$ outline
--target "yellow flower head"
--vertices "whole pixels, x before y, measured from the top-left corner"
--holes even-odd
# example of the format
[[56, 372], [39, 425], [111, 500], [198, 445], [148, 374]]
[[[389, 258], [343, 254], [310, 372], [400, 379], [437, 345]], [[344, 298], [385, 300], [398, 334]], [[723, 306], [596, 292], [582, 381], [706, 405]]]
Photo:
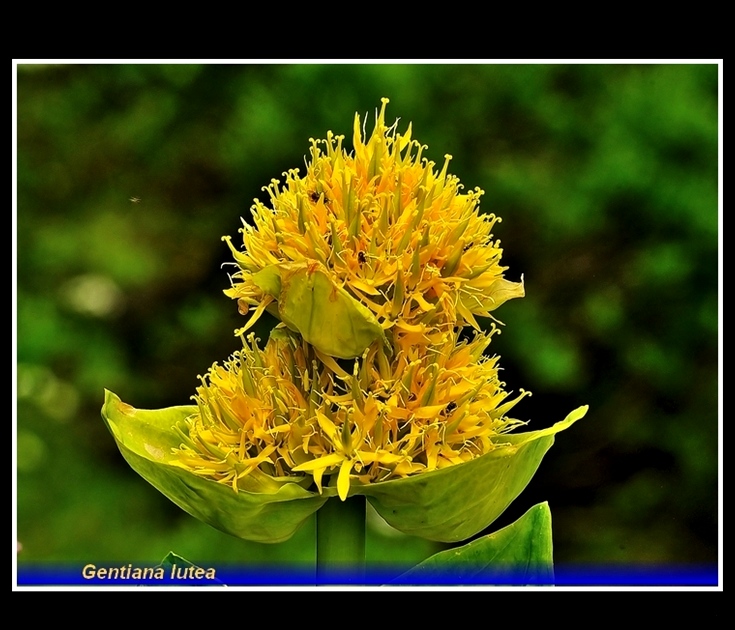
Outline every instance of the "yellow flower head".
[[385, 122], [385, 107], [389, 100], [384, 98], [372, 134], [364, 142], [359, 115], [355, 117], [352, 154], [342, 148], [343, 138], [328, 131], [326, 140], [311, 140], [311, 157], [303, 178], [297, 168], [284, 173], [285, 183], [274, 180], [265, 189], [270, 197], [268, 205], [256, 199], [252, 208], [253, 225], [245, 224], [242, 229], [244, 252], [235, 248], [229, 237], [225, 237], [240, 269], [232, 276], [233, 287], [225, 292], [238, 301], [241, 313], [256, 309], [240, 333], [250, 327], [267, 307], [273, 309], [278, 296], [263, 279], [268, 270], [280, 270], [301, 264], [326, 270], [332, 282], [366, 307], [384, 330], [397, 325], [401, 331], [414, 331], [419, 327], [450, 327], [468, 324], [479, 330], [475, 316], [488, 316], [507, 299], [524, 296], [523, 284], [505, 280], [500, 262], [502, 249], [491, 233], [498, 216], [479, 213], [480, 188], [464, 193], [457, 177], [448, 173], [449, 154], [440, 170], [422, 155], [425, 146], [412, 139], [411, 124], [404, 134], [397, 132], [397, 122], [388, 128]]
[[363, 484], [400, 478], [465, 462], [505, 444], [501, 436], [522, 423], [504, 416], [526, 393], [510, 401], [498, 377], [497, 360], [481, 356], [491, 337], [480, 333], [471, 341], [459, 342], [455, 333], [440, 335], [425, 353], [407, 344], [389, 361], [382, 346], [375, 345], [349, 374], [334, 361], [331, 368], [318, 360], [307, 343], [280, 327], [261, 351], [252, 337], [225, 366], [213, 365], [195, 396], [198, 408], [179, 430], [182, 446], [175, 450], [177, 465], [238, 489], [252, 490], [270, 479], [288, 477], [307, 488], [313, 483], [321, 493], [323, 475], [335, 475], [339, 497], [346, 498], [352, 481]]

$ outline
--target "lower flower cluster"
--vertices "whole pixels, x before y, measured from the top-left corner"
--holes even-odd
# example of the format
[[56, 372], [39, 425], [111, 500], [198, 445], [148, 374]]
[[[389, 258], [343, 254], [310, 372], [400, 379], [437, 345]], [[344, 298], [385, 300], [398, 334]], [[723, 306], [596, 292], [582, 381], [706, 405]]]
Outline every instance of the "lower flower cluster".
[[276, 477], [295, 476], [298, 484], [322, 490], [324, 475], [336, 475], [336, 486], [341, 499], [346, 499], [351, 483], [367, 484], [435, 470], [466, 462], [506, 444], [502, 436], [523, 423], [505, 415], [527, 392], [510, 400], [498, 378], [498, 359], [482, 356], [492, 334], [476, 334], [472, 340], [458, 340], [459, 332], [434, 333], [432, 344], [422, 348], [399, 338], [397, 349], [375, 343], [347, 372], [333, 359], [326, 366], [300, 337], [280, 327], [261, 351], [253, 337], [224, 366], [214, 365], [204, 377], [196, 395], [197, 409], [178, 430], [182, 443], [175, 451], [177, 464], [195, 473], [231, 486], [236, 491], [249, 488], [249, 477], [264, 474]]

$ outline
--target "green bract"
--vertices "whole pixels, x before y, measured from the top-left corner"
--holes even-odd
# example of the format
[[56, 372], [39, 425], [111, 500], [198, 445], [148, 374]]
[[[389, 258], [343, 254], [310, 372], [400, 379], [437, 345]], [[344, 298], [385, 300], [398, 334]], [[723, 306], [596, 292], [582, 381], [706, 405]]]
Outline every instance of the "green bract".
[[[197, 475], [179, 465], [171, 453], [181, 442], [180, 432], [185, 426], [184, 419], [197, 410], [193, 405], [156, 410], [138, 410], [124, 403], [112, 392], [106, 391], [102, 415], [121, 452], [132, 468], [175, 503], [195, 517], [222, 531], [247, 540], [274, 543], [286, 540], [331, 497], [337, 497], [337, 487], [325, 486], [322, 494], [303, 488], [305, 477], [276, 478], [261, 472], [247, 477], [248, 489], [235, 492], [232, 487]], [[549, 429], [503, 436], [506, 445], [472, 461], [425, 474], [378, 483], [351, 486], [349, 495], [365, 495], [382, 517], [397, 530], [434, 540], [450, 542], [463, 540], [479, 532], [492, 523], [525, 487], [553, 442], [555, 433], [565, 429], [585, 414], [588, 407], [582, 407]]]
[[441, 542], [455, 542], [467, 539], [481, 531], [493, 522], [524, 489], [536, 471], [543, 457], [553, 443], [555, 434], [567, 428], [584, 416], [588, 409], [585, 405], [570, 413], [567, 418], [547, 429], [503, 436], [503, 441], [509, 444], [466, 463], [401, 479], [355, 487], [353, 494], [364, 494], [382, 517], [393, 527], [405, 533]]
[[193, 516], [222, 531], [247, 540], [266, 543], [276, 543], [289, 539], [303, 522], [323, 505], [328, 498], [306, 490], [291, 479], [279, 479], [263, 474], [253, 478], [251, 491], [234, 492], [231, 487], [200, 477], [176, 465], [175, 460], [171, 455], [172, 449], [179, 446], [180, 438], [175, 429], [196, 408], [192, 406], [173, 407], [154, 411], [136, 409], [122, 402], [118, 396], [106, 390], [102, 415], [124, 458], [135, 471], [180, 507]]
[[357, 357], [375, 340], [384, 336], [383, 330], [371, 311], [351, 296], [347, 291], [337, 284], [321, 263], [313, 261], [307, 263], [294, 263], [268, 267], [253, 275], [253, 283], [277, 301], [277, 310], [274, 314], [291, 330], [300, 334], [307, 342], [326, 355], [346, 359]]

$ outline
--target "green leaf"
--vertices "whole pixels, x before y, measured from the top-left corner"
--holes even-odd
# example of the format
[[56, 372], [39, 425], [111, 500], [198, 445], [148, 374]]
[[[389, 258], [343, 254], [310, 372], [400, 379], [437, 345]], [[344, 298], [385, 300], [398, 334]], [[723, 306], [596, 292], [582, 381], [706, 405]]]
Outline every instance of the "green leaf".
[[159, 565], [161, 567], [165, 569], [169, 569], [174, 565], [178, 566], [193, 567], [197, 568], [195, 565], [181, 556], [177, 554], [172, 551], [170, 551], [164, 558]]
[[[180, 438], [174, 428], [196, 409], [192, 406], [174, 407], [155, 411], [135, 409], [107, 390], [102, 415], [121, 452], [133, 469], [188, 513], [216, 528], [246, 540], [261, 542], [280, 542], [286, 540], [338, 490], [333, 487], [325, 487], [321, 495], [306, 490], [298, 484], [305, 478], [293, 477], [275, 478], [259, 471], [248, 476], [248, 488], [237, 493], [229, 486], [199, 476], [177, 465], [171, 450], [179, 446]], [[436, 541], [455, 542], [466, 540], [485, 528], [497, 518], [527, 485], [553, 442], [555, 433], [567, 428], [587, 412], [586, 405], [569, 414], [565, 420], [545, 430], [500, 436], [504, 443], [486, 455], [462, 464], [405, 478], [365, 485], [351, 484], [349, 495], [365, 495], [378, 513], [394, 528], [408, 534]]]
[[393, 582], [403, 584], [439, 584], [448, 582], [452, 584], [500, 584], [504, 583], [519, 584], [553, 584], [553, 553], [551, 515], [548, 504], [544, 502], [531, 508], [519, 519], [506, 527], [463, 546], [437, 553], [400, 576]]
[[279, 317], [291, 329], [300, 333], [307, 342], [325, 354], [339, 358], [348, 359], [360, 356], [373, 341], [384, 336], [383, 329], [371, 311], [354, 298], [343, 288], [336, 283], [321, 264], [315, 261], [304, 263], [281, 265], [281, 281], [278, 303]]
[[[174, 576], [174, 571], [177, 571], [177, 579], [182, 579], [179, 571], [182, 567], [188, 570], [193, 569], [202, 572], [208, 571], [198, 566], [172, 551], [170, 551], [164, 558], [158, 566], [164, 569], [166, 575]], [[222, 581], [210, 576], [202, 581], [208, 585], [219, 585], [226, 586]], [[200, 579], [197, 575], [198, 571], [187, 571], [187, 579]]]
[[544, 455], [554, 442], [554, 435], [584, 416], [588, 409], [585, 405], [570, 413], [566, 419], [549, 428], [537, 431], [500, 436], [505, 444], [483, 456], [465, 463], [422, 474], [363, 486], [351, 485], [350, 494], [364, 494], [383, 519], [396, 529], [408, 534], [442, 542], [458, 542], [471, 537], [490, 525], [524, 489], [538, 468]]
[[124, 458], [134, 470], [181, 508], [193, 516], [220, 530], [246, 540], [267, 543], [281, 542], [290, 538], [301, 525], [324, 504], [328, 498], [305, 490], [297, 482], [298, 478], [275, 478], [262, 473], [254, 478], [250, 488], [236, 492], [231, 487], [199, 476], [177, 465], [170, 449], [180, 446], [180, 438], [173, 428], [197, 409], [192, 406], [173, 407], [159, 410], [138, 410], [122, 402], [118, 396], [106, 390], [102, 416]]

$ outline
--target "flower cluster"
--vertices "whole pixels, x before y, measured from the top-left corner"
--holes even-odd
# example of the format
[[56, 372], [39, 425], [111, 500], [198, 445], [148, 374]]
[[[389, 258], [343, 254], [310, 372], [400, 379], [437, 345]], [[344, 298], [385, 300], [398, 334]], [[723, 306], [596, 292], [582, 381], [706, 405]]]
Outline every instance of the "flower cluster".
[[475, 316], [487, 316], [509, 298], [524, 296], [523, 284], [505, 281], [500, 261], [502, 250], [491, 232], [499, 217], [479, 213], [480, 188], [463, 195], [458, 178], [447, 172], [450, 155], [438, 173], [433, 162], [421, 157], [425, 146], [411, 138], [411, 125], [404, 135], [397, 132], [397, 123], [387, 128], [385, 121], [385, 98], [371, 136], [364, 143], [359, 116], [354, 121], [354, 153], [348, 154], [342, 147], [343, 137], [328, 133], [326, 141], [311, 140], [311, 160], [303, 178], [296, 168], [285, 173], [285, 185], [274, 179], [266, 189], [270, 199], [269, 206], [256, 199], [252, 210], [254, 226], [245, 223], [242, 229], [244, 252], [233, 247], [230, 237], [225, 237], [240, 268], [227, 295], [237, 300], [242, 313], [255, 309], [242, 331], [247, 330], [275, 298], [257, 277], [266, 269], [307, 261], [322, 265], [338, 286], [343, 287], [375, 316], [385, 330], [395, 326], [399, 334], [422, 334], [429, 326], [440, 330], [468, 324], [480, 331]]
[[[353, 488], [463, 464], [508, 444], [507, 433], [523, 423], [506, 415], [527, 392], [510, 398], [498, 376], [498, 358], [484, 355], [497, 326], [484, 333], [475, 317], [487, 317], [507, 299], [524, 296], [523, 285], [504, 279], [500, 244], [490, 233], [500, 218], [479, 212], [480, 188], [465, 194], [457, 178], [448, 173], [449, 155], [441, 169], [421, 155], [425, 147], [411, 138], [411, 125], [403, 135], [385, 123], [385, 98], [371, 136], [364, 141], [359, 117], [355, 117], [353, 154], [342, 149], [343, 137], [328, 133], [326, 141], [311, 140], [311, 158], [303, 178], [297, 169], [286, 172], [284, 185], [275, 179], [266, 189], [271, 204], [255, 201], [252, 224], [243, 224], [243, 251], [226, 238], [238, 267], [227, 295], [237, 300], [240, 312], [250, 317], [239, 331], [245, 347], [222, 366], [214, 365], [203, 379], [196, 396], [197, 408], [178, 429], [182, 445], [174, 451], [176, 465], [239, 490], [250, 490], [265, 476], [275, 479], [287, 478], [305, 488], [334, 486], [343, 501]], [[263, 348], [246, 332], [267, 309], [281, 321]], [[467, 325], [475, 329], [473, 337], [462, 332]]]
[[[218, 529], [251, 541], [272, 543], [286, 540], [331, 498], [364, 495], [382, 518], [404, 533], [442, 542], [463, 541], [491, 524], [527, 485], [558, 433], [586, 415], [585, 405], [552, 426], [537, 431], [513, 431], [524, 423], [507, 415], [528, 392], [510, 395], [499, 378], [498, 358], [485, 353], [497, 328], [492, 312], [508, 299], [524, 296], [523, 284], [505, 280], [499, 243], [491, 234], [499, 218], [479, 212], [480, 189], [464, 193], [457, 178], [448, 173], [449, 155], [441, 169], [421, 155], [426, 147], [411, 138], [411, 125], [403, 134], [385, 124], [385, 98], [369, 138], [356, 116], [352, 152], [342, 149], [343, 137], [328, 133], [325, 141], [312, 140], [305, 176], [293, 169], [266, 188], [270, 203], [254, 202], [252, 223], [242, 227], [242, 248], [225, 236], [238, 268], [227, 292], [247, 319], [238, 331], [244, 346], [222, 365], [215, 364], [201, 380], [193, 404], [157, 410], [135, 409], [107, 390], [102, 415], [121, 452], [132, 468], [187, 512]], [[264, 344], [247, 332], [266, 310], [279, 321]], [[478, 324], [477, 317], [490, 318], [486, 331]]]

